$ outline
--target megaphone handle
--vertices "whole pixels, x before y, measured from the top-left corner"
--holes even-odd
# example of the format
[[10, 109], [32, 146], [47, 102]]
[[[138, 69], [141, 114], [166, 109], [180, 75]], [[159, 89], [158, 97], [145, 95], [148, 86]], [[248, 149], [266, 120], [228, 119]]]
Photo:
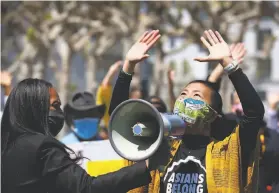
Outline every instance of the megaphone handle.
[[164, 123], [164, 130], [165, 136], [180, 136], [184, 135], [186, 127], [186, 123], [178, 116], [173, 114], [162, 114], [162, 118]]

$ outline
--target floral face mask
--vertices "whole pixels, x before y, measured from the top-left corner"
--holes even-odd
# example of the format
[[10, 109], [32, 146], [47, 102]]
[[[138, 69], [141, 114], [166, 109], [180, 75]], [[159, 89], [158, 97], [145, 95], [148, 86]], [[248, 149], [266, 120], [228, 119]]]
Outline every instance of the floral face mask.
[[218, 114], [216, 111], [205, 102], [200, 100], [196, 100], [191, 98], [180, 98], [176, 100], [174, 107], [173, 113], [179, 116], [186, 122], [188, 126], [193, 126], [202, 128], [206, 125], [214, 121]]

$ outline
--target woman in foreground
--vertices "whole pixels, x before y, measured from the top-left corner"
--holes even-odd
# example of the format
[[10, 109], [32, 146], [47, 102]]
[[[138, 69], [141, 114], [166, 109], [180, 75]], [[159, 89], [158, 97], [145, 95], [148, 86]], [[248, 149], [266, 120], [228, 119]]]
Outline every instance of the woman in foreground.
[[81, 158], [76, 157], [75, 159], [70, 157], [69, 151], [74, 152], [54, 138], [51, 134], [53, 130], [58, 131], [62, 129], [64, 122], [64, 117], [59, 96], [51, 84], [43, 80], [35, 79], [25, 79], [18, 84], [12, 91], [7, 101], [4, 111], [1, 124], [1, 153], [2, 169], [1, 173], [2, 181], [2, 189], [4, 193], [94, 193], [104, 193], [113, 192], [122, 193], [149, 183], [151, 179], [148, 167], [148, 161], [144, 162], [140, 162], [132, 166], [124, 168], [118, 171], [97, 177], [90, 177], [77, 163]]

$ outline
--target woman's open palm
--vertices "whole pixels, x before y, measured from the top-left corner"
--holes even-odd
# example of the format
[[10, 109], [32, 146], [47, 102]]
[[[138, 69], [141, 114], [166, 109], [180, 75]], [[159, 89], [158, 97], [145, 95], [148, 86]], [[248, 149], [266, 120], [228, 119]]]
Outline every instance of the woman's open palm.
[[233, 59], [238, 61], [238, 63], [239, 63], [243, 62], [244, 58], [245, 54], [246, 56], [246, 51], [245, 47], [243, 43], [236, 43], [238, 44], [233, 44], [230, 46], [231, 54], [232, 52], [232, 57]]
[[194, 59], [194, 60], [202, 62], [216, 61], [220, 61], [221, 60], [225, 57], [231, 57], [231, 52], [229, 46], [223, 39], [221, 35], [216, 30], [215, 34], [212, 30], [209, 30], [204, 32], [206, 39], [203, 37], [201, 37], [201, 40], [206, 47], [207, 47], [209, 51], [209, 55], [205, 57], [199, 57]]
[[159, 30], [154, 30], [150, 32], [145, 32], [131, 48], [128, 52], [125, 59], [134, 64], [135, 64], [145, 59], [150, 56], [147, 54], [146, 54], [149, 49], [155, 44], [160, 37]]

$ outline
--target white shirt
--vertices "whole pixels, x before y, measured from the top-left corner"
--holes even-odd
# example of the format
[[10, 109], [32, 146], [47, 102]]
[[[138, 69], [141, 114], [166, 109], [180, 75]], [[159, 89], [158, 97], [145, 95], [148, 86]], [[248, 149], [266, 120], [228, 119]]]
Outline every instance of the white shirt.
[[[4, 96], [4, 106], [6, 104], [8, 97], [9, 96]], [[1, 110], [0, 113], [0, 123], [2, 119], [2, 116], [3, 112]]]

